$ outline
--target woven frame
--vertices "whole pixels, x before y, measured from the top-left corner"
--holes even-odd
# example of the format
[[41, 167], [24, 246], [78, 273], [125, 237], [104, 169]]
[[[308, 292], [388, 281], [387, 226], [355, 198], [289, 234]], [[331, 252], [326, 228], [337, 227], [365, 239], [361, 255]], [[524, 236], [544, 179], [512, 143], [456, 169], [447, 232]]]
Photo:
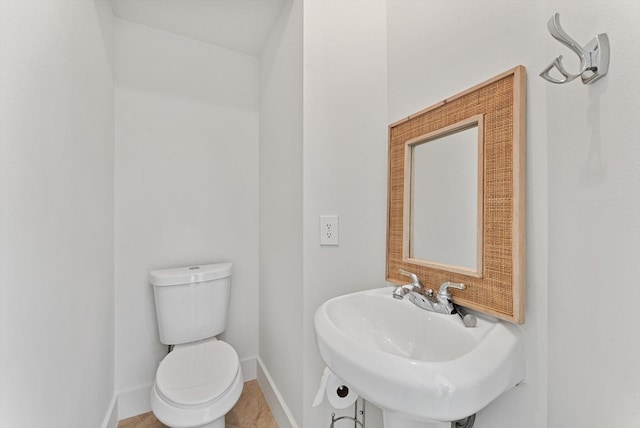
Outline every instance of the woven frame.
[[[399, 274], [399, 268], [416, 273], [427, 288], [437, 289], [441, 283], [448, 281], [465, 283], [465, 291], [452, 290], [455, 303], [519, 324], [524, 322], [525, 196], [525, 114], [526, 74], [524, 66], [519, 66], [389, 126], [389, 165], [388, 198], [387, 255], [386, 277], [388, 281], [398, 284], [407, 283], [406, 278]], [[403, 257], [403, 245], [409, 234], [404, 228], [404, 206], [405, 142], [449, 126], [476, 115], [484, 116], [484, 156], [483, 239], [482, 270], [480, 278], [412, 263]]]

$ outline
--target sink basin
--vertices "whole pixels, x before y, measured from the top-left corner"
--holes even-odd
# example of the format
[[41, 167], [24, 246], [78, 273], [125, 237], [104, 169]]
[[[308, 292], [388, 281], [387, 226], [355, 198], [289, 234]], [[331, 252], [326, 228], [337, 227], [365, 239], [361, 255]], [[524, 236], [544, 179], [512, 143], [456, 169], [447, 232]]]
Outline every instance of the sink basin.
[[385, 287], [340, 296], [327, 301], [316, 310], [314, 321], [319, 352], [326, 365], [361, 396], [383, 410], [386, 428], [387, 416], [400, 415], [408, 420], [428, 423], [456, 421], [474, 414], [524, 379], [524, 340], [518, 327], [491, 317], [477, 314], [477, 327], [467, 329], [457, 315], [444, 315], [420, 309], [406, 299], [400, 300], [392, 298], [393, 287]]

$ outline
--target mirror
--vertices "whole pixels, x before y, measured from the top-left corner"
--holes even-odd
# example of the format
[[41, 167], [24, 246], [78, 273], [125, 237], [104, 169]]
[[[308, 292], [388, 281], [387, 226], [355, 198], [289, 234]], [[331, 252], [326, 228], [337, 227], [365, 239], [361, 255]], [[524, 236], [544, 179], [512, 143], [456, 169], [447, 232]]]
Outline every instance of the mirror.
[[389, 126], [387, 254], [386, 280], [399, 285], [408, 282], [398, 271], [403, 269], [417, 274], [426, 288], [438, 289], [442, 283], [449, 281], [466, 284], [466, 290], [452, 290], [453, 302], [516, 323], [524, 323], [525, 233], [525, 116], [526, 73], [524, 66], [518, 66], [416, 113]]
[[482, 176], [483, 152], [482, 115], [478, 115], [429, 134], [407, 141], [405, 147], [406, 164], [405, 185], [405, 223], [409, 233], [404, 249], [405, 261], [480, 277], [482, 270]]

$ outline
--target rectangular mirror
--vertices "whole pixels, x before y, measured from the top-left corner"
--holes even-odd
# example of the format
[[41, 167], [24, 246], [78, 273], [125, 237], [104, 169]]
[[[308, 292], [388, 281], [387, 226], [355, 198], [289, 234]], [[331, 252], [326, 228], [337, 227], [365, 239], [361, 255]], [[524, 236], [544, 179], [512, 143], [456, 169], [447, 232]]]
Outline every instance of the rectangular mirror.
[[389, 126], [387, 256], [386, 277], [391, 283], [404, 284], [407, 280], [398, 271], [403, 269], [417, 274], [425, 286], [437, 290], [442, 283], [449, 281], [466, 284], [466, 290], [453, 290], [453, 301], [462, 305], [516, 323], [524, 323], [525, 235], [525, 116], [526, 73], [524, 66], [518, 66], [460, 93], [437, 103]]
[[435, 268], [481, 277], [482, 273], [483, 223], [482, 196], [483, 146], [483, 118], [481, 114], [428, 134], [410, 140], [405, 143], [405, 193], [404, 213], [405, 229], [410, 235], [404, 241], [405, 246], [403, 256], [405, 261]]

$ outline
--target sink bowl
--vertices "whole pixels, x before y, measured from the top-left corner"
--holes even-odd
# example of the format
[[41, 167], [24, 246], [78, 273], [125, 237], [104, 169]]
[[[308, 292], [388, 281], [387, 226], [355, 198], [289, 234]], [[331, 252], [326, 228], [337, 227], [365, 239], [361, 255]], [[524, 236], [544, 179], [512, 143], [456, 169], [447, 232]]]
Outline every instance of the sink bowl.
[[467, 329], [457, 315], [444, 315], [420, 309], [406, 299], [400, 300], [392, 298], [393, 287], [384, 287], [341, 296], [328, 300], [317, 309], [314, 321], [319, 352], [326, 365], [361, 396], [383, 410], [385, 422], [398, 415], [407, 420], [428, 423], [456, 421], [474, 414], [524, 379], [524, 341], [520, 330], [517, 326], [477, 313], [477, 327]]

